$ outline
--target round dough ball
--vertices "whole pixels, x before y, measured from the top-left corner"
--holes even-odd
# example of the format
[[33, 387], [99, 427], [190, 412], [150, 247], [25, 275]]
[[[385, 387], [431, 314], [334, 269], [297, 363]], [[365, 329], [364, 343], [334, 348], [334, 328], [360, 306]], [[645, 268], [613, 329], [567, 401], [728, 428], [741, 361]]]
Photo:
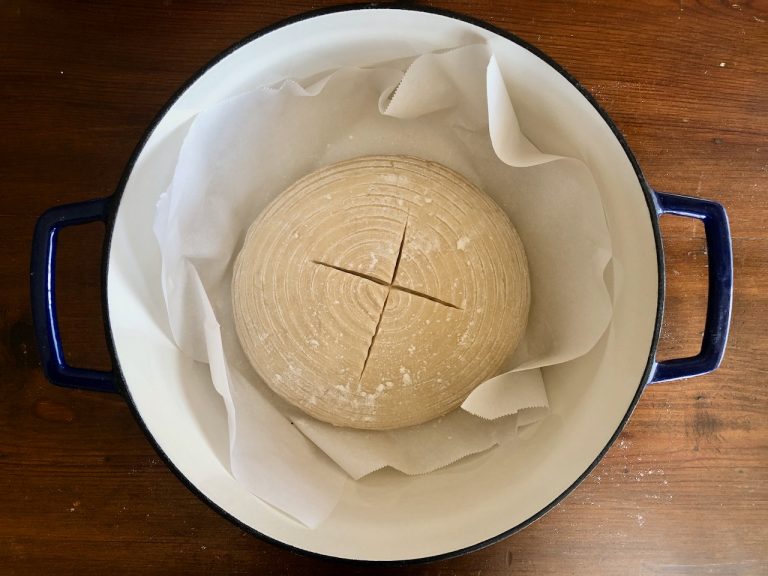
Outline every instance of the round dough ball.
[[278, 196], [251, 225], [235, 267], [232, 287], [234, 318], [241, 345], [256, 371], [276, 393], [311, 416], [338, 426], [368, 429], [388, 429], [419, 424], [456, 409], [475, 387], [497, 373], [523, 336], [529, 307], [529, 279], [523, 247], [506, 214], [486, 195], [459, 174], [437, 163], [403, 156], [370, 156], [337, 163], [304, 177]]

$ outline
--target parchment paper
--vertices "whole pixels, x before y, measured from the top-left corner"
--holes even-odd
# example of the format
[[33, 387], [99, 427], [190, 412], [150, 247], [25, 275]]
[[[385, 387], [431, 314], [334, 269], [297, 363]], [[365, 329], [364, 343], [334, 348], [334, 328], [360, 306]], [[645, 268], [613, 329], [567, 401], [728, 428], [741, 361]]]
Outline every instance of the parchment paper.
[[[234, 97], [198, 113], [184, 141], [172, 183], [158, 203], [155, 228], [162, 255], [162, 281], [173, 337], [184, 353], [210, 365], [212, 383], [223, 398], [228, 416], [232, 474], [254, 494], [312, 528], [331, 513], [349, 476], [356, 479], [388, 465], [408, 474], [425, 473], [516, 438], [518, 429], [547, 415], [546, 383], [539, 368], [573, 359], [589, 351], [607, 328], [612, 308], [602, 274], [611, 257], [610, 240], [598, 191], [587, 167], [578, 160], [543, 153], [522, 134], [497, 62], [487, 46], [478, 44], [370, 68], [340, 68], [305, 86], [293, 79]], [[406, 154], [441, 162], [462, 174], [494, 198], [510, 217], [522, 239], [529, 262], [532, 300], [527, 333], [502, 374], [480, 385], [457, 410], [437, 420], [411, 428], [383, 432], [340, 429], [308, 417], [273, 394], [248, 364], [237, 340], [232, 319], [230, 286], [232, 266], [248, 227], [268, 202], [301, 176], [330, 163], [368, 154]]]

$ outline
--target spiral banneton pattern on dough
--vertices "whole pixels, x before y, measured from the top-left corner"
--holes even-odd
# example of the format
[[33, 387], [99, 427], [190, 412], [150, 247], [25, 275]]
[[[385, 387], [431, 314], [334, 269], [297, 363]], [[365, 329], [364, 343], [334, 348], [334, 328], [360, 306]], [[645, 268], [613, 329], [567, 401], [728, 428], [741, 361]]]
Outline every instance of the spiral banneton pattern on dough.
[[525, 329], [530, 298], [527, 265], [522, 245], [506, 214], [489, 197], [457, 173], [437, 163], [401, 156], [368, 156], [334, 164], [302, 178], [275, 199], [250, 227], [235, 265], [232, 289], [235, 324], [243, 349], [257, 372], [275, 392], [313, 417], [336, 425], [368, 429], [389, 429], [422, 423], [456, 408], [477, 385], [496, 374], [517, 345]]

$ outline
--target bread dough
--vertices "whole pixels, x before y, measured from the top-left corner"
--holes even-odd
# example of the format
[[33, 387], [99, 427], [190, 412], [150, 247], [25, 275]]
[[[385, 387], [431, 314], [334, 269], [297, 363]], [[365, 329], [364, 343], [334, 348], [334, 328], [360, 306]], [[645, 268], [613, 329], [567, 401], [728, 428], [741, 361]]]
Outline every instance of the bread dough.
[[335, 425], [367, 429], [388, 429], [419, 424], [456, 408], [477, 385], [496, 374], [517, 345], [525, 329], [530, 298], [527, 265], [522, 244], [505, 213], [489, 197], [457, 173], [437, 163], [404, 156], [368, 156], [334, 164], [302, 178], [275, 199], [250, 227], [235, 265], [232, 288], [234, 319], [243, 350], [262, 379], [279, 395], [312, 416]]

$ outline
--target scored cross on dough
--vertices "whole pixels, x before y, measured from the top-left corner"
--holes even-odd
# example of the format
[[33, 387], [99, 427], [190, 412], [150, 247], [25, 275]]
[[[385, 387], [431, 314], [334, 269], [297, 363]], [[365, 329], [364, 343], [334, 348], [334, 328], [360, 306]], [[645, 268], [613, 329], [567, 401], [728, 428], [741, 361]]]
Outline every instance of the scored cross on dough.
[[372, 429], [386, 429], [418, 424], [456, 408], [476, 385], [494, 375], [514, 349], [525, 328], [529, 299], [528, 273], [521, 243], [503, 211], [486, 195], [461, 176], [439, 164], [408, 157], [363, 157], [336, 164], [304, 177], [276, 198], [250, 227], [233, 275], [233, 308], [236, 326], [244, 351], [261, 377], [274, 391], [309, 414], [336, 425]]
[[402, 235], [400, 244], [391, 276], [388, 281], [376, 277], [352, 270], [348, 270], [341, 267], [330, 264], [317, 260], [313, 260], [313, 263], [320, 265], [329, 267], [339, 271], [354, 275], [383, 286], [387, 286], [387, 292], [382, 307], [379, 318], [370, 341], [360, 374], [360, 382], [364, 379], [366, 367], [371, 356], [372, 352], [378, 333], [383, 321], [385, 312], [392, 290], [404, 291], [414, 296], [423, 298], [450, 308], [455, 308], [459, 309], [459, 307], [451, 303], [443, 301], [433, 296], [421, 293], [405, 286], [401, 286], [396, 283], [399, 265], [403, 252], [407, 229], [407, 219]]

